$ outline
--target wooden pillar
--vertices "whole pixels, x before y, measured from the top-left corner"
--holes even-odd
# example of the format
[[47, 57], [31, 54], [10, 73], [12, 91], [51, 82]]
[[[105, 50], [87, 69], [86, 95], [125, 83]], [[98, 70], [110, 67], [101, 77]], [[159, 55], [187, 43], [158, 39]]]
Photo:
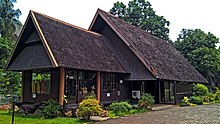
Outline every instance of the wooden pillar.
[[60, 79], [59, 92], [59, 105], [63, 105], [64, 89], [65, 83], [65, 68], [60, 68]]
[[176, 81], [174, 81], [174, 101], [176, 105], [177, 103], [177, 99], [176, 86]]
[[101, 99], [101, 79], [100, 72], [97, 72], [97, 99], [100, 103]]
[[159, 78], [158, 81], [158, 98], [159, 98], [158, 102], [161, 103], [161, 84]]

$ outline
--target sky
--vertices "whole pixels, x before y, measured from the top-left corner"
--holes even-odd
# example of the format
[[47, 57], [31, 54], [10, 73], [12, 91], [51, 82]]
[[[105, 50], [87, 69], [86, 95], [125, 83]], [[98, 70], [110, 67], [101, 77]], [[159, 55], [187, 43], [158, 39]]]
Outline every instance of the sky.
[[[172, 40], [175, 41], [183, 28], [190, 29], [197, 29], [197, 28], [201, 29], [207, 33], [210, 32], [216, 36], [220, 38], [220, 13], [219, 15], [220, 9], [220, 0], [148, 0], [152, 5], [153, 9], [155, 10], [157, 15], [164, 16], [164, 18], [168, 20], [171, 24], [169, 27], [170, 31], [169, 35]], [[91, 22], [98, 8], [99, 8], [108, 12], [112, 8], [114, 3], [118, 1], [123, 2], [126, 6], [130, 0], [17, 0], [17, 3], [15, 4], [15, 8], [19, 8], [21, 10], [22, 14], [19, 19], [19, 20], [24, 24], [30, 9], [53, 17], [58, 19], [72, 24], [83, 28], [88, 29]]]

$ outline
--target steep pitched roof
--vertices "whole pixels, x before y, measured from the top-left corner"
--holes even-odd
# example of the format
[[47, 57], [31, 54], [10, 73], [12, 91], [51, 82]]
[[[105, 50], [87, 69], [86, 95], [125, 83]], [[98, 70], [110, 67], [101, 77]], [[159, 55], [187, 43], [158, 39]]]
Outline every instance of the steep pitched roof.
[[181, 81], [196, 82], [208, 82], [186, 59], [172, 46], [164, 41], [158, 38], [151, 35], [145, 31], [139, 28], [129, 24], [122, 20], [102, 10], [98, 9], [98, 10], [94, 19], [89, 29], [92, 29], [92, 27], [95, 21], [97, 16], [100, 15], [106, 22], [118, 35], [134, 53], [141, 61], [151, 72], [154, 76], [160, 79], [171, 80]]
[[[50, 57], [54, 67], [63, 67], [79, 69], [91, 70], [95, 70], [111, 72], [118, 72], [127, 73], [117, 59], [103, 41], [108, 40], [106, 37], [94, 32], [86, 30], [59, 20], [53, 18], [30, 10], [29, 19], [32, 19], [40, 37]], [[19, 43], [21, 41], [18, 41], [18, 45]]]

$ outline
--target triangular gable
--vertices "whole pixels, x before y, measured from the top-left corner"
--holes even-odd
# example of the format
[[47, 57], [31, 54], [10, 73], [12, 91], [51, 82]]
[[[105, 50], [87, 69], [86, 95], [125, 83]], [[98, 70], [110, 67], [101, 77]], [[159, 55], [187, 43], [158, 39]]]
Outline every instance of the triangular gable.
[[102, 10], [98, 9], [98, 10], [89, 28], [89, 30], [90, 30], [94, 31], [93, 27], [95, 27], [97, 21], [100, 16], [122, 40], [127, 46], [137, 57], [148, 69], [155, 77], [160, 79], [167, 80], [183, 81], [190, 82], [202, 82], [204, 83], [208, 81], [180, 54], [174, 47], [162, 40], [158, 38], [151, 35], [145, 31], [135, 26], [131, 25], [127, 23], [123, 20], [116, 17]]
[[[58, 67], [58, 65], [47, 43], [35, 17], [33, 12], [31, 10], [24, 25], [17, 41], [13, 51], [11, 57], [10, 57], [6, 67], [7, 70], [18, 70], [18, 71], [30, 69], [47, 67]], [[40, 42], [36, 44], [34, 45], [29, 45], [38, 41]], [[25, 59], [28, 59], [26, 62]], [[32, 55], [30, 54], [31, 52], [32, 54]], [[28, 58], [31, 57], [33, 58]], [[37, 61], [39, 62], [34, 62]]]
[[115, 24], [110, 23], [112, 22], [110, 21], [104, 16], [102, 12], [104, 11], [100, 9], [98, 9], [94, 17], [90, 26], [88, 30], [92, 30], [93, 26], [94, 26], [95, 22], [96, 21], [98, 16], [102, 16], [100, 17], [105, 20], [105, 21], [112, 29], [124, 42], [129, 48], [137, 57], [146, 67], [156, 79], [157, 76], [157, 73], [155, 69], [154, 68], [149, 66], [149, 62], [144, 59], [144, 58], [135, 47], [131, 44], [129, 42], [120, 32], [114, 25]]

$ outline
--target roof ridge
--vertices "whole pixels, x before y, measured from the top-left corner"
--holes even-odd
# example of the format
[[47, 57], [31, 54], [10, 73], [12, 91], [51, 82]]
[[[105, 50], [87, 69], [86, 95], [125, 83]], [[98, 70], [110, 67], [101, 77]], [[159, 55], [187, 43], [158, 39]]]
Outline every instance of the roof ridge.
[[[117, 18], [121, 20], [127, 24], [129, 24], [129, 25], [138, 29], [139, 29], [144, 32], [148, 35], [155, 38], [162, 40], [163, 39], [161, 39], [157, 37], [142, 29], [141, 28], [134, 25], [130, 24], [122, 19], [114, 15], [99, 8], [98, 7], [98, 11], [101, 11], [109, 15], [110, 16], [115, 17], [113, 18]], [[166, 41], [166, 43], [167, 43], [167, 42]]]
[[77, 29], [90, 33], [97, 35], [101, 35], [101, 34], [88, 30], [83, 28], [69, 23], [55, 18], [41, 13], [31, 10], [30, 10], [34, 15], [35, 13], [45, 17], [53, 20], [63, 24]]

